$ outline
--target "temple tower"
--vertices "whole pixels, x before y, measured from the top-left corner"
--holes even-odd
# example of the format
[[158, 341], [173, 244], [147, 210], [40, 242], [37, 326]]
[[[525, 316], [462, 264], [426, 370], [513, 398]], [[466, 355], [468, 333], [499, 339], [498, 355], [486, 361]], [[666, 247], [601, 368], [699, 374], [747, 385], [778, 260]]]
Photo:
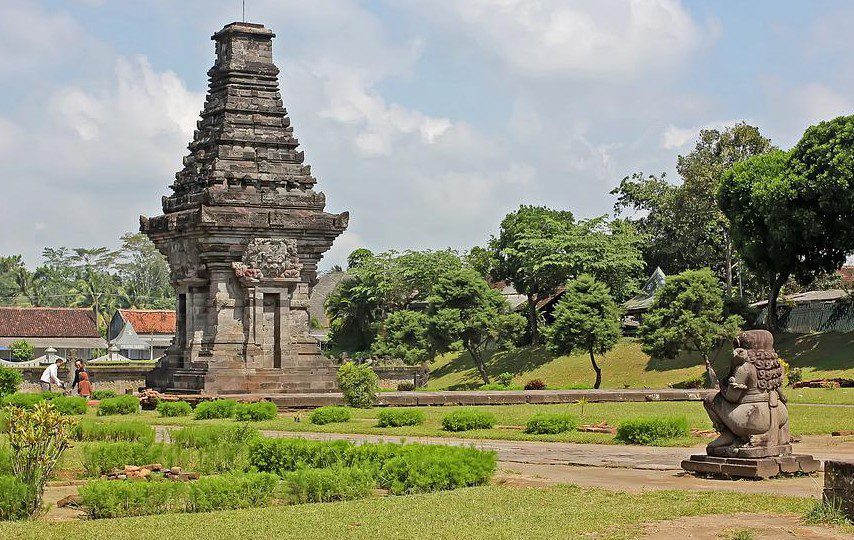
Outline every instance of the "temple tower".
[[177, 296], [177, 326], [174, 344], [149, 378], [148, 385], [162, 390], [219, 393], [329, 391], [336, 389], [334, 363], [321, 355], [317, 344], [309, 335], [308, 299], [320, 258], [348, 225], [348, 213], [336, 214], [324, 213], [325, 195], [312, 189], [316, 182], [299, 148], [278, 88], [278, 70], [272, 60], [272, 31], [259, 24], [231, 23], [211, 37], [216, 43], [216, 62], [209, 72], [209, 91], [187, 155], [168, 196], [162, 199], [163, 215], [151, 218], [141, 217], [141, 229], [167, 258]]

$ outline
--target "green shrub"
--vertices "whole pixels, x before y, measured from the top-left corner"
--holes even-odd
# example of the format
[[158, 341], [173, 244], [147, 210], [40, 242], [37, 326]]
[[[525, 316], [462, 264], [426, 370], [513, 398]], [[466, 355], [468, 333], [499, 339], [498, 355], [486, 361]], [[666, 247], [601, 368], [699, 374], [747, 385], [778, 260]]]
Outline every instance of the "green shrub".
[[18, 520], [22, 520], [29, 517], [29, 507], [32, 497], [31, 488], [26, 484], [12, 476], [1, 475], [0, 478], [0, 521]]
[[78, 396], [61, 396], [53, 399], [51, 401], [56, 410], [65, 415], [85, 415], [87, 411], [87, 402], [86, 398]]
[[13, 359], [17, 361], [28, 361], [32, 359], [35, 351], [34, 346], [25, 340], [19, 340], [11, 343], [10, 348]]
[[485, 452], [472, 448], [431, 445], [402, 445], [399, 454], [384, 463], [379, 474], [380, 485], [387, 488], [394, 494], [408, 494], [447, 490], [470, 486], [482, 485], [489, 481], [495, 470], [496, 464], [496, 456], [494, 452]]
[[2, 404], [5, 405], [18, 407], [24, 409], [31, 409], [38, 403], [45, 401], [47, 393], [16, 393], [5, 396], [2, 400]]
[[23, 380], [22, 374], [19, 370], [14, 368], [0, 367], [0, 399], [8, 395], [14, 394], [18, 389]]
[[333, 466], [339, 464], [348, 464], [348, 456], [354, 445], [346, 441], [316, 441], [304, 439], [265, 438], [255, 440], [250, 449], [250, 465], [260, 471], [280, 474], [303, 468], [320, 468]]
[[196, 420], [213, 419], [223, 419], [232, 417], [237, 407], [237, 402], [230, 399], [219, 399], [217, 400], [200, 402], [196, 407], [194, 416]]
[[249, 470], [249, 447], [246, 443], [223, 442], [216, 442], [200, 448], [185, 447], [174, 445], [166, 445], [162, 463], [172, 466], [177, 465], [187, 470], [191, 470], [204, 474], [218, 474], [236, 472], [245, 472]]
[[578, 425], [577, 419], [569, 414], [563, 414], [557, 413], [553, 414], [543, 413], [533, 415], [527, 422], [525, 432], [531, 434], [557, 434], [576, 429]]
[[803, 372], [802, 368], [791, 368], [787, 374], [788, 384], [790, 386], [796, 383], [801, 381], [803, 377]]
[[360, 408], [371, 408], [376, 402], [379, 388], [377, 375], [369, 365], [365, 364], [356, 364], [352, 362], [345, 362], [338, 370], [337, 375], [339, 386], [343, 394], [345, 402], [351, 407]]
[[277, 406], [273, 403], [269, 401], [260, 401], [249, 403], [239, 403], [234, 411], [234, 418], [239, 421], [262, 421], [275, 419], [277, 415]]
[[87, 443], [83, 448], [83, 466], [85, 473], [89, 476], [99, 476], [128, 465], [135, 465], [140, 466], [161, 461], [164, 456], [165, 446], [161, 443], [137, 442], [100, 442], [98, 443]]
[[113, 390], [94, 390], [92, 393], [92, 398], [95, 400], [101, 400], [111, 398], [118, 397], [118, 393]]
[[690, 434], [689, 422], [685, 418], [677, 417], [663, 417], [661, 418], [641, 418], [623, 421], [618, 427], [616, 437], [619, 441], [630, 444], [650, 445], [658, 443], [674, 438], [686, 436]]
[[333, 423], [339, 423], [348, 422], [351, 418], [351, 412], [349, 408], [337, 406], [326, 406], [313, 410], [309, 418], [311, 423], [317, 425], [323, 425]]
[[414, 383], [413, 382], [405, 381], [406, 382], [402, 382], [397, 385], [397, 391], [414, 391], [416, 387]]
[[11, 452], [8, 444], [4, 443], [0, 443], [0, 475], [11, 475], [13, 472], [12, 467]]
[[161, 417], [175, 417], [188, 416], [193, 412], [190, 404], [184, 401], [170, 402], [164, 401], [160, 401], [155, 408]]
[[513, 374], [508, 372], [503, 372], [496, 377], [496, 383], [504, 387], [510, 387], [513, 383]]
[[88, 419], [80, 419], [72, 430], [72, 435], [75, 440], [82, 441], [95, 441], [116, 442], [120, 441], [131, 442], [145, 442], [150, 443], [154, 441], [155, 432], [152, 427], [141, 421], [125, 420], [114, 422], [104, 422]]
[[172, 443], [185, 448], [203, 448], [223, 443], [247, 443], [259, 437], [261, 433], [255, 428], [245, 424], [233, 424], [231, 425], [201, 425], [189, 426], [179, 429], [170, 431], [169, 436]]
[[384, 409], [378, 412], [378, 427], [389, 427], [412, 426], [423, 424], [425, 420], [424, 412], [417, 409]]
[[190, 484], [187, 505], [187, 512], [206, 512], [220, 510], [261, 507], [269, 504], [279, 480], [276, 475], [268, 473], [249, 473], [245, 474], [228, 474], [220, 476], [203, 477], [197, 481]]
[[145, 482], [96, 480], [79, 487], [81, 502], [88, 516], [93, 519], [149, 515], [181, 511], [186, 510], [189, 487], [187, 483], [167, 481], [153, 481]]
[[538, 379], [534, 379], [527, 382], [524, 387], [524, 390], [545, 390], [547, 386], [542, 380]]
[[102, 399], [98, 405], [97, 412], [97, 416], [116, 415], [125, 415], [138, 413], [141, 409], [139, 399], [132, 395], [124, 395], [113, 398]]
[[490, 429], [495, 426], [496, 421], [495, 416], [491, 413], [475, 410], [460, 409], [445, 416], [442, 420], [442, 428], [447, 431], [457, 432], [478, 429]]
[[289, 501], [293, 503], [308, 503], [350, 500], [365, 498], [371, 495], [377, 481], [373, 473], [369, 470], [356, 467], [345, 467], [338, 466], [329, 468], [308, 468], [289, 473], [284, 476], [284, 483]]

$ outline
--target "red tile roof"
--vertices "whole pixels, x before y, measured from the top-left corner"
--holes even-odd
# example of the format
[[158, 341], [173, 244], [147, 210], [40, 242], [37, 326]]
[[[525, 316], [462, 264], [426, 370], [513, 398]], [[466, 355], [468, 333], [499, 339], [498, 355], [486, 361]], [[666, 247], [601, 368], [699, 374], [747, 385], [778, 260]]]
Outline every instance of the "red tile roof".
[[137, 334], [174, 334], [176, 327], [176, 312], [173, 310], [135, 310], [125, 309], [119, 311], [120, 315], [126, 322], [130, 323]]
[[841, 277], [841, 281], [845, 284], [849, 284], [854, 283], [854, 266], [845, 265], [837, 272]]
[[43, 337], [92, 338], [101, 338], [93, 310], [86, 308], [65, 308], [43, 307], [31, 308], [13, 307], [0, 307], [0, 336], [28, 338]]

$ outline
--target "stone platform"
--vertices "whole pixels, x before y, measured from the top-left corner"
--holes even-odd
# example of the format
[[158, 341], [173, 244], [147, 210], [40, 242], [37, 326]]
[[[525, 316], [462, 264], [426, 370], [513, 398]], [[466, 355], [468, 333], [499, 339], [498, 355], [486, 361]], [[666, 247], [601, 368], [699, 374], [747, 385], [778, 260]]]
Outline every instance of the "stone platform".
[[821, 469], [821, 462], [806, 454], [794, 454], [774, 457], [752, 458], [719, 457], [698, 454], [682, 461], [681, 466], [684, 470], [694, 473], [733, 478], [742, 478], [765, 479], [780, 475], [801, 473], [806, 474], [817, 472]]

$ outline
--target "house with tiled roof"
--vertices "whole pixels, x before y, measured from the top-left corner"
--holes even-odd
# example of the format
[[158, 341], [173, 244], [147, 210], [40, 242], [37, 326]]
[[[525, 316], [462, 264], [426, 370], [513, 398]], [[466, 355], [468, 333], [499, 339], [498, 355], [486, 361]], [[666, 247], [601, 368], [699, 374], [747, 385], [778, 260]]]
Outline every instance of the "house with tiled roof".
[[117, 350], [120, 355], [131, 360], [155, 360], [164, 355], [174, 338], [177, 319], [175, 310], [156, 310], [122, 309], [117, 311], [111, 320], [108, 330], [107, 337], [111, 347]]
[[0, 307], [0, 360], [12, 361], [11, 344], [24, 340], [34, 347], [36, 358], [51, 358], [56, 357], [90, 359], [95, 351], [106, 348], [107, 344], [99, 332], [96, 316], [92, 309], [84, 308], [30, 307]]

